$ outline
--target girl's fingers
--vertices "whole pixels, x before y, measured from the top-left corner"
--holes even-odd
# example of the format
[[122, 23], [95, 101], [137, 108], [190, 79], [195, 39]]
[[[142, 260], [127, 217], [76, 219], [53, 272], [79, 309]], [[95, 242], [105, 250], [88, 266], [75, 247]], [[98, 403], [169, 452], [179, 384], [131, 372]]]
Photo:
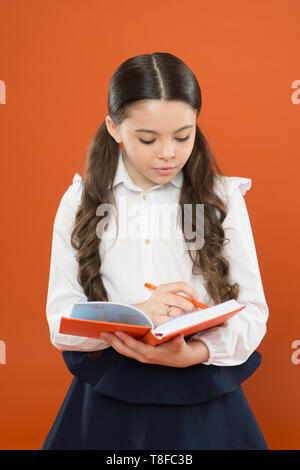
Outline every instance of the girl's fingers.
[[124, 334], [122, 337], [122, 332], [116, 332], [113, 334], [104, 332], [100, 334], [100, 337], [109, 342], [114, 349], [121, 354], [139, 361], [142, 362], [145, 360], [145, 356], [143, 355], [143, 351], [145, 354], [145, 349], [141, 346], [147, 346], [143, 343], [137, 341], [129, 335]]
[[144, 343], [141, 341], [137, 340], [131, 336], [121, 331], [117, 331], [116, 330], [115, 335], [119, 339], [129, 348], [130, 348], [135, 351], [142, 356], [149, 353], [149, 349], [151, 348], [152, 349], [153, 347]]
[[193, 287], [188, 284], [184, 282], [173, 282], [171, 283], [161, 284], [160, 286], [162, 287], [164, 291], [171, 292], [181, 293], [185, 294], [195, 300], [201, 301], [200, 297], [198, 293]]
[[176, 317], [184, 315], [186, 312], [182, 309], [178, 307], [172, 306], [171, 310], [169, 314], [164, 314], [164, 318], [166, 315], [172, 318], [173, 316], [174, 318]]
[[190, 302], [189, 301], [182, 298], [171, 293], [166, 293], [168, 294], [164, 294], [164, 301], [168, 302], [169, 305], [172, 305], [181, 309], [185, 312], [193, 312], [194, 310], [194, 305]]

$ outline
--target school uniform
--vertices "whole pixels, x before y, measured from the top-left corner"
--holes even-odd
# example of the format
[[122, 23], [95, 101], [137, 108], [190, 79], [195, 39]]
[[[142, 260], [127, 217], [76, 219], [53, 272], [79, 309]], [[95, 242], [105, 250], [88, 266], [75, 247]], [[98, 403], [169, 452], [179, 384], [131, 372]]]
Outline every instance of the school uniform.
[[[62, 197], [54, 221], [49, 281], [46, 310], [52, 344], [62, 352], [63, 359], [74, 378], [42, 449], [169, 449], [179, 450], [188, 449], [268, 449], [267, 445], [240, 385], [260, 366], [261, 356], [256, 350], [266, 331], [266, 324], [269, 312], [263, 289], [251, 226], [244, 198], [245, 192], [251, 188], [251, 178], [217, 176], [215, 190], [228, 205], [228, 212], [223, 224], [225, 236], [229, 241], [224, 247], [224, 255], [230, 263], [230, 280], [240, 284], [238, 302], [246, 307], [222, 325], [190, 336], [187, 341], [200, 340], [207, 345], [210, 355], [207, 362], [184, 368], [179, 368], [143, 363], [118, 353], [103, 340], [64, 335], [58, 332], [61, 316], [70, 316], [73, 304], [88, 301], [77, 279], [78, 264], [69, 238], [84, 184], [82, 177], [76, 173], [72, 183]], [[117, 206], [118, 228], [114, 216], [110, 217], [107, 230], [101, 235], [100, 251], [101, 261], [100, 273], [110, 301], [133, 304], [147, 300], [153, 292], [143, 286], [145, 282], [157, 285], [170, 282], [183, 281], [194, 287], [205, 304], [215, 304], [206, 291], [202, 274], [192, 274], [192, 262], [186, 250], [176, 211], [183, 175], [181, 170], [169, 183], [154, 186], [146, 191], [135, 185], [126, 171], [121, 150], [113, 187], [113, 191]], [[91, 360], [86, 352], [102, 350], [98, 360]], [[170, 224], [166, 226], [166, 213]]]

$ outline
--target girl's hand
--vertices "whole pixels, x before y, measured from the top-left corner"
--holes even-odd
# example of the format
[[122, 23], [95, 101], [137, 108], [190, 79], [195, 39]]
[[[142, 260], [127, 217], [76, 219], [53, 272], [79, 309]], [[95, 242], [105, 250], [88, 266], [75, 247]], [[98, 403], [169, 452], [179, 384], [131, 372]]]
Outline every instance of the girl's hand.
[[[195, 300], [201, 300], [196, 290], [188, 284], [184, 282], [171, 282], [173, 283], [160, 284], [156, 289], [148, 300], [139, 304], [138, 307], [151, 318], [155, 327], [156, 327], [170, 319], [170, 317], [175, 317], [180, 316], [186, 313], [190, 313], [197, 310], [191, 302], [180, 297], [174, 294], [174, 292], [183, 292]], [[167, 315], [167, 307], [170, 306], [170, 313]]]
[[104, 332], [100, 334], [100, 338], [108, 342], [115, 350], [121, 354], [139, 361], [143, 363], [155, 364], [181, 368], [207, 361], [209, 355], [207, 347], [200, 341], [192, 341], [186, 344], [183, 333], [157, 346], [152, 346], [134, 338], [123, 332], [110, 333]]

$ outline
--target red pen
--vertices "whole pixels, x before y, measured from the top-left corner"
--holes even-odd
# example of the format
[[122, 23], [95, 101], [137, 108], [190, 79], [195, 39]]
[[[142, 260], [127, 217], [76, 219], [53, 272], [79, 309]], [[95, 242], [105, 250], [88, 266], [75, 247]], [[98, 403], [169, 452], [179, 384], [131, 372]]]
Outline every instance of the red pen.
[[[203, 309], [205, 308], [209, 308], [209, 306], [198, 301], [195, 301], [194, 299], [175, 293], [175, 295], [179, 296], [185, 299], [186, 300], [190, 301], [195, 307], [198, 307]], [[145, 283], [144, 286], [150, 289], [154, 290], [158, 287], [148, 283]]]

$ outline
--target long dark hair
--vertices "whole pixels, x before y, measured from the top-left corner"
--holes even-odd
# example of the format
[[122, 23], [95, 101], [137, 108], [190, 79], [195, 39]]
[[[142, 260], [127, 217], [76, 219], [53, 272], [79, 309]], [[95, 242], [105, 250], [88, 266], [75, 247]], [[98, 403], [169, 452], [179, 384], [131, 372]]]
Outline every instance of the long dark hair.
[[[222, 225], [227, 213], [227, 205], [214, 191], [215, 177], [224, 176], [211, 151], [204, 135], [197, 124], [194, 145], [191, 154], [182, 170], [184, 177], [178, 203], [183, 211], [183, 204], [204, 204], [204, 244], [200, 250], [189, 251], [193, 266], [192, 274], [202, 273], [208, 294], [217, 303], [238, 298], [239, 286], [236, 282], [231, 286], [229, 279], [229, 263], [222, 254], [222, 248], [225, 240]], [[108, 295], [99, 273], [101, 262], [99, 248], [102, 239], [97, 236], [96, 228], [102, 216], [96, 216], [96, 208], [103, 203], [115, 204], [112, 186], [117, 167], [120, 150], [119, 145], [108, 131], [105, 120], [96, 132], [90, 145], [84, 176], [84, 186], [81, 201], [77, 211], [71, 237], [72, 246], [77, 250], [76, 256], [78, 263], [78, 279], [88, 300], [93, 301], [108, 301]], [[195, 110], [198, 118], [202, 104], [201, 92], [197, 79], [189, 67], [181, 60], [172, 54], [156, 52], [152, 54], [143, 54], [128, 59], [117, 68], [110, 81], [108, 95], [108, 113], [113, 121], [118, 125], [129, 116], [130, 105], [141, 100], [181, 100], [187, 103]]]

